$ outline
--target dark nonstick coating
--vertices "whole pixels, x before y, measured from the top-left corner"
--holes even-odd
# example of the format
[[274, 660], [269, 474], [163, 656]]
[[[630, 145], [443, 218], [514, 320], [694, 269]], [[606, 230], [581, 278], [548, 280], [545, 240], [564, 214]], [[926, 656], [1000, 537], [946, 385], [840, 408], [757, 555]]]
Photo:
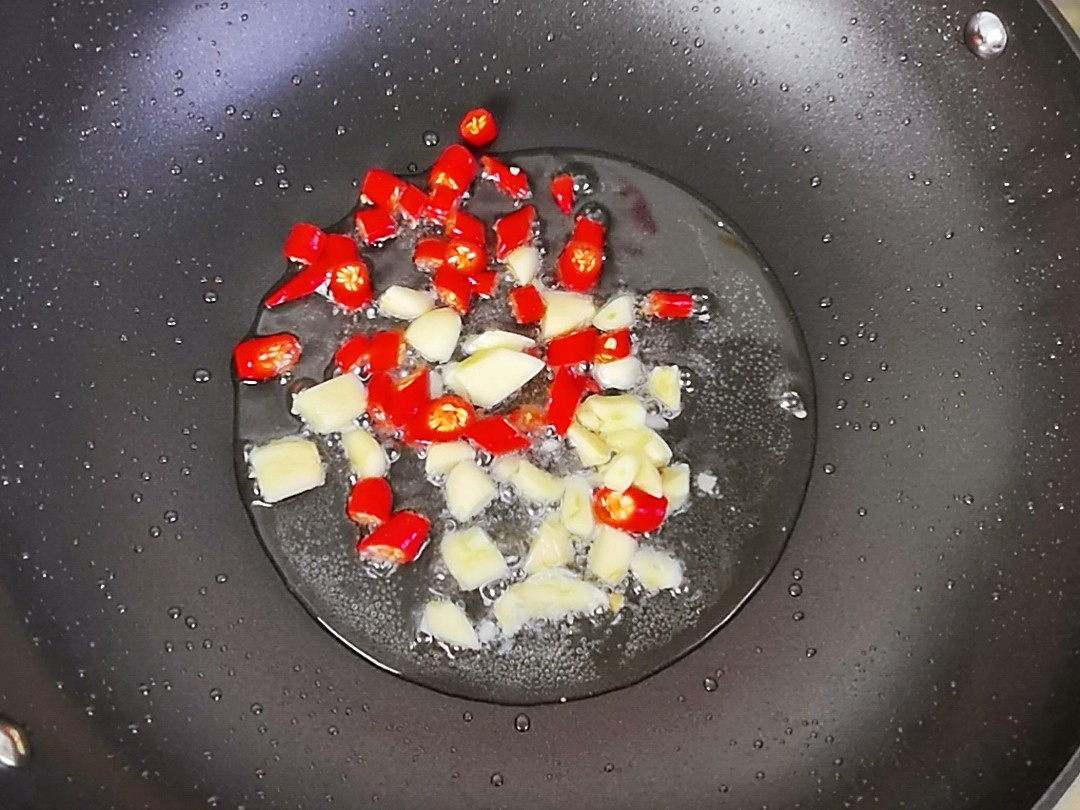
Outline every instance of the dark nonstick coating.
[[[0, 773], [0, 805], [13, 808], [380, 807], [793, 807], [1024, 808], [1036, 803], [1080, 740], [1080, 548], [1077, 541], [1076, 313], [1080, 307], [1080, 209], [1077, 198], [1080, 61], [1036, 2], [1000, 4], [1013, 39], [1005, 57], [984, 63], [964, 49], [959, 30], [978, 4], [834, 2], [584, 3], [366, 4], [230, 3], [14, 5], [6, 25], [0, 153], [5, 268], [0, 286], [0, 578], [0, 713], [26, 726], [35, 752], [27, 768]], [[570, 147], [619, 153], [675, 177], [728, 212], [766, 256], [800, 317], [815, 370], [820, 419], [817, 458], [804, 509], [778, 570], [728, 627], [688, 657], [636, 687], [571, 704], [529, 708], [530, 730], [515, 731], [516, 709], [443, 697], [368, 666], [318, 628], [288, 592], [256, 540], [233, 483], [229, 348], [248, 326], [252, 303], [279, 272], [278, 241], [292, 220], [333, 221], [353, 202], [352, 178], [372, 162], [400, 170], [430, 161], [424, 130], [450, 138], [460, 108], [484, 100], [505, 122], [500, 148]]]

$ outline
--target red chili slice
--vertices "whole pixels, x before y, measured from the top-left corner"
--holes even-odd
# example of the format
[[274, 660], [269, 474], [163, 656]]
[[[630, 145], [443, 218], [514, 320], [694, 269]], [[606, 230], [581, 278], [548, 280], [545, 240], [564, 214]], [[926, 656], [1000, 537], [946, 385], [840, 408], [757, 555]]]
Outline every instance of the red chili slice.
[[233, 357], [236, 374], [241, 380], [254, 381], [262, 381], [272, 379], [292, 369], [300, 359], [302, 349], [299, 339], [288, 333], [279, 333], [270, 335], [254, 337], [240, 342], [234, 349]]
[[399, 330], [382, 330], [371, 335], [368, 353], [368, 370], [373, 374], [389, 371], [398, 368], [404, 359], [405, 351], [405, 341], [403, 332]]
[[360, 241], [366, 245], [375, 246], [397, 235], [397, 223], [386, 209], [380, 208], [368, 208], [356, 211], [354, 218], [355, 227]]
[[487, 145], [494, 141], [497, 135], [497, 127], [494, 117], [491, 112], [483, 108], [475, 108], [465, 113], [459, 124], [459, 134], [464, 141], [475, 148], [479, 148]]
[[604, 226], [585, 217], [578, 217], [571, 237], [559, 255], [556, 268], [557, 281], [565, 289], [577, 292], [587, 292], [594, 288], [599, 279], [603, 264]]
[[351, 313], [372, 304], [373, 296], [367, 264], [358, 259], [354, 262], [339, 266], [333, 272], [328, 289], [329, 294], [336, 305]]
[[421, 408], [425, 407], [430, 400], [430, 374], [428, 368], [424, 367], [411, 373], [401, 380], [396, 382], [393, 400], [393, 412], [392, 417], [395, 425], [402, 426], [408, 422]]
[[560, 366], [556, 370], [551, 384], [549, 388], [545, 412], [545, 419], [558, 435], [565, 435], [572, 421], [575, 412], [583, 394], [582, 384], [578, 377], [571, 370], [569, 366]]
[[469, 276], [476, 275], [487, 268], [487, 253], [483, 245], [461, 239], [453, 239], [446, 245], [445, 260], [448, 265], [460, 273]]
[[482, 220], [463, 211], [455, 209], [448, 214], [444, 227], [444, 234], [448, 237], [457, 238], [483, 246], [486, 241], [486, 226]]
[[421, 238], [417, 243], [413, 252], [413, 264], [422, 271], [432, 273], [444, 264], [448, 245], [448, 240], [436, 237]]
[[268, 295], [264, 302], [265, 307], [272, 308], [306, 297], [312, 294], [327, 282], [330, 272], [329, 268], [320, 261], [315, 264], [308, 266], [291, 276]]
[[512, 314], [516, 322], [520, 324], [527, 324], [539, 322], [546, 311], [546, 306], [537, 288], [531, 284], [515, 288], [509, 293], [509, 301]]
[[496, 240], [496, 258], [501, 261], [513, 250], [532, 241], [535, 216], [535, 208], [531, 205], [527, 205], [518, 210], [499, 218], [494, 224]]
[[453, 144], [445, 148], [436, 160], [429, 173], [428, 184], [430, 190], [434, 191], [441, 186], [451, 189], [459, 197], [467, 191], [475, 176], [477, 169], [476, 160], [467, 148], [458, 144]]
[[396, 207], [397, 212], [401, 214], [404, 219], [411, 223], [419, 222], [423, 218], [428, 200], [427, 195], [420, 189], [410, 183], [403, 183]]
[[532, 434], [540, 432], [548, 425], [543, 410], [535, 405], [522, 405], [511, 411], [505, 418], [519, 433]]
[[632, 347], [630, 329], [623, 329], [602, 333], [597, 337], [595, 362], [605, 363], [624, 358], [630, 355]]
[[334, 355], [334, 363], [337, 369], [343, 373], [355, 370], [364, 370], [368, 363], [370, 341], [367, 336], [358, 334], [350, 337], [338, 348]]
[[431, 191], [426, 200], [422, 219], [436, 225], [443, 226], [452, 210], [457, 206], [460, 198], [460, 193], [448, 186], [437, 186]]
[[584, 216], [579, 216], [575, 221], [573, 232], [572, 230], [571, 240], [593, 245], [599, 249], [603, 248], [605, 240], [605, 228], [603, 224], [597, 221]]
[[459, 397], [452, 395], [445, 395], [434, 399], [418, 411], [405, 427], [405, 441], [411, 444], [453, 441], [461, 437], [466, 429], [475, 419], [475, 412], [471, 404]]
[[546, 361], [548, 365], [554, 367], [581, 363], [592, 362], [596, 354], [598, 332], [593, 326], [554, 338], [547, 345]]
[[357, 552], [362, 556], [378, 561], [400, 565], [410, 563], [418, 557], [425, 546], [430, 530], [430, 522], [421, 515], [410, 511], [399, 511], [357, 544]]
[[490, 416], [476, 420], [465, 429], [464, 436], [475, 445], [494, 456], [498, 456], [526, 450], [531, 446], [531, 441], [525, 436], [520, 433], [502, 416]]
[[572, 214], [574, 202], [574, 180], [572, 176], [568, 174], [561, 174], [556, 176], [551, 180], [550, 187], [550, 193], [560, 211], [564, 214], [568, 215]]
[[360, 196], [361, 203], [379, 207], [388, 212], [393, 212], [406, 183], [391, 173], [379, 168], [372, 168], [366, 173], [361, 185]]
[[593, 491], [592, 508], [594, 515], [599, 522], [617, 529], [635, 534], [645, 534], [656, 530], [661, 526], [666, 516], [667, 506], [667, 499], [661, 496], [654, 496], [636, 487], [630, 487], [621, 493], [608, 488], [599, 488]]
[[485, 270], [468, 277], [469, 282], [474, 293], [484, 298], [490, 298], [493, 296], [498, 284], [499, 276], [495, 271], [489, 271]]
[[480, 160], [483, 171], [483, 177], [492, 182], [498, 191], [510, 198], [516, 200], [525, 200], [532, 196], [527, 175], [520, 167], [508, 165], [490, 156], [482, 156]]
[[384, 430], [391, 430], [400, 425], [395, 425], [394, 416], [394, 401], [396, 393], [396, 384], [389, 372], [383, 371], [372, 375], [367, 386], [367, 412], [373, 423], [378, 428]]
[[472, 294], [472, 288], [469, 277], [456, 270], [448, 264], [445, 264], [434, 273], [433, 284], [435, 292], [439, 299], [462, 315], [467, 313], [470, 306]]
[[298, 223], [293, 225], [285, 241], [283, 248], [283, 254], [287, 260], [303, 264], [311, 264], [317, 259], [323, 245], [325, 234], [321, 229], [314, 225], [306, 223]]
[[686, 319], [693, 315], [695, 304], [693, 296], [689, 293], [669, 291], [653, 291], [647, 295], [642, 308], [646, 315], [662, 319]]
[[347, 499], [346, 512], [349, 519], [362, 526], [380, 526], [390, 519], [392, 506], [392, 491], [385, 478], [365, 478], [357, 481], [353, 486]]

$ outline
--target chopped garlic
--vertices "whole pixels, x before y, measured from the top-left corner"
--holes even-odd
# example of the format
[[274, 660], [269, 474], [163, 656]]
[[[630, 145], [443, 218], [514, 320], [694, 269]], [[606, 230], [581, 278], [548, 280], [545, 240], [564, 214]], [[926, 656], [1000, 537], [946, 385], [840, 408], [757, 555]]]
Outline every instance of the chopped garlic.
[[663, 488], [663, 494], [668, 502], [668, 513], [672, 512], [682, 507], [688, 501], [690, 486], [690, 470], [689, 465], [682, 463], [666, 468], [660, 471]]
[[365, 411], [367, 400], [365, 386], [355, 374], [346, 373], [304, 390], [294, 396], [292, 404], [292, 412], [300, 417], [315, 432], [324, 434], [343, 430]]
[[522, 628], [527, 622], [535, 620], [556, 620], [574, 614], [593, 613], [607, 606], [607, 599], [603, 591], [564, 569], [554, 568], [532, 574], [525, 581], [511, 585], [496, 601], [494, 607], [495, 617], [504, 633], [512, 635]]
[[671, 365], [667, 366], [659, 366], [651, 370], [647, 383], [647, 392], [665, 408], [672, 412], [678, 412], [681, 408], [681, 391], [682, 385], [681, 372], [678, 366]]
[[532, 501], [538, 503], [552, 503], [560, 499], [565, 485], [562, 480], [537, 467], [530, 462], [523, 460], [511, 478], [511, 483], [520, 494]]
[[580, 538], [587, 538], [592, 534], [595, 524], [591, 503], [592, 488], [587, 480], [581, 476], [571, 476], [564, 479], [564, 489], [560, 509], [561, 522], [569, 532]]
[[274, 503], [320, 486], [325, 482], [325, 473], [317, 446], [313, 442], [297, 437], [289, 437], [271, 441], [252, 449], [249, 456], [251, 474], [258, 486], [260, 499], [268, 503]]
[[582, 465], [588, 467], [598, 467], [608, 462], [611, 457], [611, 451], [603, 439], [597, 434], [587, 429], [575, 421], [569, 427], [566, 435], [571, 445], [575, 450]]
[[521, 462], [520, 458], [513, 456], [503, 456], [493, 461], [490, 468], [490, 473], [493, 478], [501, 483], [505, 483], [509, 482], [518, 469]]
[[682, 583], [683, 577], [682, 563], [670, 555], [652, 548], [642, 547], [635, 552], [630, 563], [630, 568], [636, 578], [647, 590], [655, 592], [660, 590], [677, 588]]
[[399, 285], [392, 285], [385, 290], [378, 300], [378, 307], [381, 314], [388, 317], [411, 321], [428, 312], [434, 308], [434, 297], [428, 292]]
[[633, 480], [633, 486], [644, 491], [653, 496], [658, 497], [663, 496], [663, 483], [660, 471], [651, 463], [646, 459], [642, 459], [642, 462]]
[[631, 390], [640, 384], [644, 378], [644, 368], [640, 360], [632, 355], [621, 359], [605, 363], [597, 363], [593, 366], [592, 373], [594, 378], [604, 389]]
[[444, 374], [447, 385], [477, 406], [490, 409], [513, 395], [545, 368], [544, 362], [533, 356], [505, 348], [493, 348], [480, 351], [454, 366], [451, 374]]
[[539, 250], [533, 246], [523, 245], [511, 251], [504, 260], [510, 275], [518, 285], [525, 285], [530, 283], [539, 271], [541, 262], [541, 256]]
[[625, 294], [611, 299], [598, 311], [593, 319], [593, 326], [602, 331], [613, 331], [632, 327], [635, 320], [635, 309], [633, 297]]
[[474, 590], [508, 575], [508, 568], [502, 554], [484, 530], [477, 526], [466, 530], [450, 533], [444, 537], [440, 546], [441, 557], [448, 570], [463, 591]]
[[553, 291], [545, 291], [541, 293], [545, 306], [545, 311], [541, 321], [541, 335], [546, 340], [588, 325], [596, 313], [591, 296], [571, 292]]
[[630, 428], [639, 428], [645, 426], [646, 412], [644, 405], [639, 398], [629, 395], [594, 395], [587, 398], [581, 405], [591, 412], [599, 421], [598, 432], [607, 433]]
[[536, 341], [525, 335], [503, 330], [492, 330], [467, 337], [462, 342], [463, 352], [469, 356], [486, 349], [504, 348], [516, 351], [523, 351], [536, 345]]
[[425, 461], [425, 472], [429, 475], [445, 475], [455, 466], [459, 463], [467, 460], [471, 461], [475, 459], [475, 452], [471, 445], [462, 440], [431, 445], [428, 449]]
[[531, 543], [524, 562], [524, 570], [528, 573], [534, 573], [540, 570], [568, 565], [573, 561], [574, 551], [570, 536], [566, 528], [556, 516], [549, 515], [541, 524]]
[[447, 600], [432, 600], [425, 605], [420, 626], [421, 631], [452, 646], [468, 649], [477, 649], [481, 646], [478, 636], [466, 614], [459, 606]]
[[446, 502], [451, 515], [460, 522], [468, 521], [477, 515], [489, 504], [496, 494], [496, 488], [490, 477], [471, 460], [464, 460], [452, 468], [446, 477], [445, 488]]
[[635, 453], [623, 453], [615, 456], [602, 472], [602, 481], [604, 486], [617, 492], [622, 492], [631, 486], [641, 466], [641, 458]]
[[412, 322], [405, 332], [405, 341], [427, 361], [443, 363], [447, 362], [454, 353], [461, 330], [461, 318], [457, 312], [448, 308], [436, 308], [422, 315]]
[[359, 479], [381, 477], [385, 475], [389, 465], [386, 452], [377, 440], [365, 430], [358, 429], [346, 432], [342, 436], [342, 445], [354, 473]]
[[633, 557], [638, 547], [637, 541], [630, 535], [609, 527], [602, 527], [590, 546], [588, 556], [588, 569], [594, 576], [609, 585], [618, 585], [627, 574]]

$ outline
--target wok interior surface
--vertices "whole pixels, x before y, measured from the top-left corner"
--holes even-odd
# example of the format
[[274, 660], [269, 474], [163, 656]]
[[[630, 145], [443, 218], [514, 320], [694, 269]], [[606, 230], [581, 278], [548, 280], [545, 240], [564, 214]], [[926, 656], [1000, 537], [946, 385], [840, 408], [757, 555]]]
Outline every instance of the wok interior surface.
[[[1002, 58], [981, 62], [963, 46], [960, 30], [979, 4], [823, 3], [748, 3], [247, 4], [88, 4], [13, 10], [5, 41], [0, 181], [6, 192], [0, 355], [5, 418], [0, 425], [1, 713], [28, 729], [34, 753], [27, 768], [0, 773], [4, 807], [301, 807], [368, 804], [397, 808], [528, 806], [669, 807], [1025, 807], [1034, 804], [1076, 747], [1080, 731], [1076, 443], [1075, 316], [1080, 299], [1077, 185], [1080, 64], [1049, 16], [1033, 1], [1000, 7], [1011, 41]], [[284, 586], [255, 536], [233, 482], [231, 346], [247, 330], [253, 303], [280, 272], [279, 239], [293, 220], [332, 222], [355, 201], [354, 179], [370, 164], [402, 172], [431, 162], [425, 131], [451, 140], [460, 109], [484, 101], [503, 122], [499, 150], [558, 147], [613, 153], [666, 174], [726, 211], [764, 255], [798, 317], [815, 372], [818, 449], [804, 507], [776, 572], [715, 638], [645, 682], [598, 698], [521, 710], [442, 696], [367, 665], [317, 627]]]

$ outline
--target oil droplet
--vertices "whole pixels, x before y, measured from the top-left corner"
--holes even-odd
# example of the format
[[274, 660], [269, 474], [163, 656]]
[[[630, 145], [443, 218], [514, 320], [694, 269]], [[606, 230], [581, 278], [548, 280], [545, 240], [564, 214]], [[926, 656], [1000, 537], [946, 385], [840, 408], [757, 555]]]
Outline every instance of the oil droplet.
[[181, 607], [173, 606], [168, 609], [167, 613], [170, 618], [175, 620], [180, 618], [181, 614]]
[[795, 621], [802, 621], [805, 617], [804, 611], [797, 611], [792, 614], [792, 619]]
[[826, 462], [823, 466], [823, 470], [826, 474], [830, 475], [834, 473], [836, 469], [835, 465]]
[[173, 523], [177, 522], [178, 518], [178, 512], [175, 510], [168, 510], [163, 513], [164, 520], [168, 523]]
[[198, 628], [198, 620], [193, 616], [189, 616], [185, 618], [185, 624], [188, 628], [193, 630]]
[[263, 711], [262, 705], [258, 703], [253, 703], [250, 708], [252, 715], [261, 715]]
[[221, 689], [216, 687], [210, 690], [209, 695], [212, 700], [216, 702], [221, 700], [223, 694]]
[[831, 307], [833, 303], [833, 299], [827, 296], [823, 297], [819, 300], [819, 306], [822, 308], [827, 308]]
[[614, 763], [609, 762], [604, 765], [603, 769], [605, 773], [612, 773], [615, 768]]
[[816, 648], [811, 647], [807, 648], [805, 654], [807, 658], [811, 658], [815, 656], [817, 652]]
[[429, 147], [433, 147], [438, 145], [440, 139], [438, 134], [431, 130], [427, 130], [422, 134], [422, 139], [425, 146]]
[[492, 774], [490, 781], [492, 786], [497, 787], [503, 786], [504, 782], [504, 776], [500, 773], [497, 772]]
[[968, 21], [965, 27], [965, 42], [970, 51], [982, 59], [991, 59], [1000, 56], [1006, 48], [1008, 41], [1008, 32], [1004, 23], [998, 15], [986, 10], [982, 10], [975, 13]]
[[714, 677], [709, 676], [704, 679], [703, 682], [704, 689], [708, 692], [713, 692], [717, 690], [718, 686], [718, 682]]
[[820, 187], [822, 180], [820, 176], [815, 175], [811, 177], [810, 182], [811, 187], [815, 188]]
[[803, 571], [798, 568], [793, 569], [791, 576], [793, 580], [800, 581], [803, 577]]
[[791, 597], [797, 597], [801, 596], [803, 590], [801, 585], [797, 583], [792, 583], [788, 588], [788, 592]]
[[202, 368], [197, 368], [193, 374], [193, 380], [197, 383], [205, 383], [210, 381], [212, 377], [211, 373], [208, 369]]
[[527, 732], [531, 727], [531, 720], [527, 714], [522, 713], [515, 716], [514, 725], [515, 729], [519, 732]]
[[463, 713], [462, 717], [465, 722], [472, 722], [473, 718], [472, 712], [468, 711]]
[[215, 303], [218, 299], [218, 295], [216, 291], [210, 290], [205, 292], [203, 296], [203, 300], [207, 303]]
[[299, 74], [291, 76], [291, 82], [293, 86], [299, 86], [302, 82], [302, 78]]

